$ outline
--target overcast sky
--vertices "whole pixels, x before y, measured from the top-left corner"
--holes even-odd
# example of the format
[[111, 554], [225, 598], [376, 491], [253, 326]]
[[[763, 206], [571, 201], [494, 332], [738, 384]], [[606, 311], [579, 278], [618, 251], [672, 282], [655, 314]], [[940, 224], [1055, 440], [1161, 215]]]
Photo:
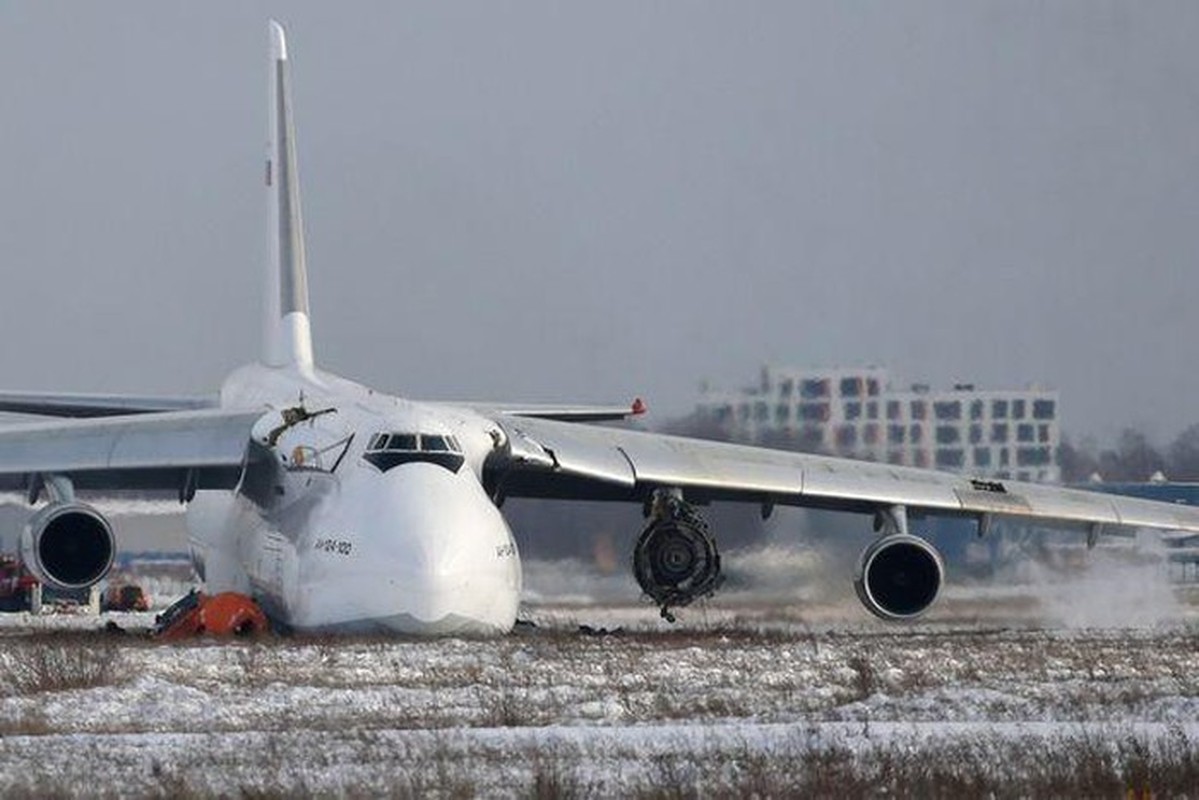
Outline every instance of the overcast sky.
[[0, 376], [9, 389], [194, 393], [211, 390], [231, 367], [258, 357], [259, 268], [264, 257], [267, 17], [278, 16], [289, 28], [317, 363], [378, 388], [417, 397], [609, 402], [645, 395], [658, 419], [690, 410], [703, 379], [718, 387], [754, 383], [760, 364], [887, 365], [900, 380], [1005, 387], [1036, 383], [1061, 389], [1065, 430], [1106, 439], [1128, 424], [1168, 438], [1199, 417], [1199, 247], [1199, 5], [1193, 2], [655, 3], [155, 3], [10, 3], [0, 7]]

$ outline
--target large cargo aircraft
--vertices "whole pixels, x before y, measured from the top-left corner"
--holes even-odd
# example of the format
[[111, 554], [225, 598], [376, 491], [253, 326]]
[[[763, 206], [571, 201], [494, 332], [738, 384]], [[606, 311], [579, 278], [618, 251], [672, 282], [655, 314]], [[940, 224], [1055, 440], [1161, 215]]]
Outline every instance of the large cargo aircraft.
[[1147, 527], [1199, 532], [1199, 509], [1111, 495], [666, 436], [589, 423], [620, 420], [639, 408], [514, 406], [417, 402], [390, 396], [318, 369], [314, 364], [289, 80], [289, 56], [282, 26], [270, 23], [270, 134], [265, 177], [270, 209], [263, 360], [232, 372], [212, 399], [0, 393], [0, 409], [48, 417], [0, 429], [0, 489], [23, 491], [37, 510], [22, 533], [23, 566], [48, 587], [85, 588], [103, 579], [113, 560], [116, 542], [109, 520], [76, 497], [76, 490], [171, 490], [186, 504], [192, 557], [207, 591], [250, 594], [280, 626], [309, 631], [389, 631], [409, 634], [504, 633], [514, 626], [522, 584], [518, 549], [500, 508], [508, 497], [608, 500], [640, 503], [648, 520], [630, 559], [638, 583], [669, 619], [671, 610], [717, 591], [721, 579], [717, 543], [697, 508], [715, 500], [756, 503], [767, 516], [777, 504], [860, 512], [879, 536], [862, 554], [854, 581], [865, 608], [886, 619], [916, 618], [934, 602], [943, 580], [943, 561], [932, 545], [908, 531], [910, 513], [972, 517], [983, 534], [996, 516], [1014, 516], [1072, 525], [1093, 541], [1105, 527]]

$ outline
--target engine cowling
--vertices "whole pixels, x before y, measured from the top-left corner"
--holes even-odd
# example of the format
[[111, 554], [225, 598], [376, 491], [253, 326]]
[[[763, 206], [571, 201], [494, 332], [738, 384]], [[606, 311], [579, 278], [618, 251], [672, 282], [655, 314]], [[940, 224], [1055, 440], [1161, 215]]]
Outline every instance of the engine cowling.
[[702, 519], [683, 506], [677, 514], [653, 520], [641, 534], [633, 551], [633, 572], [642, 590], [660, 606], [664, 618], [674, 621], [668, 609], [687, 605], [695, 600], [713, 594], [721, 583], [720, 558], [716, 544]]
[[45, 585], [59, 589], [78, 589], [90, 587], [105, 577], [112, 565], [116, 549], [115, 537], [111, 525], [105, 517], [92, 507], [81, 503], [52, 503], [33, 515], [24, 528], [21, 539], [21, 553], [24, 566]]
[[941, 555], [930, 543], [916, 536], [895, 533], [878, 539], [863, 551], [855, 576], [855, 588], [863, 605], [878, 617], [888, 620], [903, 620], [915, 618], [929, 608], [936, 598], [943, 581], [944, 569]]

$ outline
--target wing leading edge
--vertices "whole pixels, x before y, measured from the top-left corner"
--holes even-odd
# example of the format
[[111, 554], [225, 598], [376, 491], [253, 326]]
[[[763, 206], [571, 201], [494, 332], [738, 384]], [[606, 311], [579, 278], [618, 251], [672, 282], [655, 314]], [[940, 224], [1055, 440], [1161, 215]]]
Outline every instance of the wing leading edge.
[[175, 397], [98, 394], [5, 392], [0, 392], [0, 412], [4, 412], [53, 417], [84, 418], [104, 417], [212, 408], [217, 405], [217, 396], [203, 397]]
[[1026, 517], [1060, 523], [1140, 527], [1199, 531], [1199, 508], [1020, 482], [979, 480], [950, 473], [586, 425], [569, 424], [550, 420], [499, 416], [495, 420], [507, 437], [502, 454], [493, 459], [491, 481], [503, 496], [588, 499], [645, 500], [656, 488], [680, 488], [691, 503], [724, 500], [799, 506], [870, 513], [893, 505], [947, 515]]

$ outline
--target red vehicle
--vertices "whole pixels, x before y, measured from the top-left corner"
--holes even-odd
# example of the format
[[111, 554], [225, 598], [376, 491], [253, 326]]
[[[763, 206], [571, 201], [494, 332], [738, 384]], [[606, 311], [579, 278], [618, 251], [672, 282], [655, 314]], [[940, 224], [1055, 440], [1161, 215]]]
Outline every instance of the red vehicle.
[[30, 609], [30, 590], [38, 585], [38, 580], [24, 570], [19, 560], [13, 556], [0, 556], [0, 611], [21, 611]]

